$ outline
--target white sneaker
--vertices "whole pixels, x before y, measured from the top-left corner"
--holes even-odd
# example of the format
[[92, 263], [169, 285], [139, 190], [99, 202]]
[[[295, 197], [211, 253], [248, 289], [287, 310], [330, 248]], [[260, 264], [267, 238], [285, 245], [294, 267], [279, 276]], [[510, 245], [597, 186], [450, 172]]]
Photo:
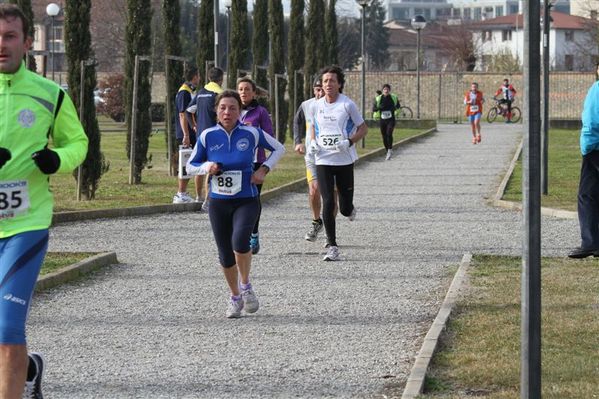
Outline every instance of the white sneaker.
[[188, 193], [184, 192], [179, 192], [173, 196], [173, 204], [189, 203], [193, 202], [192, 196], [191, 198]]
[[201, 197], [197, 196], [196, 195], [195, 201], [196, 203], [200, 203], [204, 201], [203, 200]]
[[257, 297], [254, 292], [250, 284], [250, 287], [240, 293], [244, 304], [244, 308], [247, 313], [255, 313], [259, 308], [259, 302]]
[[239, 299], [235, 300], [232, 296], [229, 300], [228, 309], [227, 307], [226, 316], [228, 318], [237, 318], [241, 317], [241, 310], [242, 312], [244, 306], [244, 302], [242, 298], [240, 297]]
[[357, 213], [355, 206], [354, 206], [352, 211], [350, 215], [348, 216], [348, 220], [350, 221], [354, 221], [356, 217], [356, 213]]
[[312, 242], [316, 241], [317, 239], [318, 233], [322, 230], [324, 226], [322, 222], [318, 223], [317, 221], [313, 221], [311, 225], [310, 229], [307, 234], [306, 232], [305, 239], [306, 240]]
[[384, 159], [389, 160], [390, 160], [392, 155], [392, 150], [390, 149], [388, 150], [387, 151], [386, 158]]
[[323, 259], [325, 261], [335, 261], [339, 259], [339, 251], [337, 246], [330, 246], [326, 254]]

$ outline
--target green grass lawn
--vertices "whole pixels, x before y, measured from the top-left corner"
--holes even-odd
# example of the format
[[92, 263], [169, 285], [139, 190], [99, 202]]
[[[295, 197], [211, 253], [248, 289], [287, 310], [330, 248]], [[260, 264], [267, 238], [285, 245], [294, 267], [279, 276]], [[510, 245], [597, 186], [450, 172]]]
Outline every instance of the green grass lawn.
[[40, 270], [40, 275], [44, 275], [55, 271], [59, 269], [76, 263], [82, 260], [91, 256], [95, 255], [95, 253], [79, 252], [48, 252], [44, 260], [41, 271]]
[[[76, 182], [71, 174], [63, 174], [52, 176], [51, 185], [55, 198], [55, 211], [114, 208], [171, 203], [177, 188], [177, 182], [176, 177], [168, 175], [168, 166], [164, 133], [160, 131], [151, 135], [148, 153], [152, 160], [148, 168], [142, 172], [142, 184], [136, 185], [128, 185], [129, 165], [125, 150], [126, 136], [124, 132], [103, 133], [101, 141], [101, 147], [106, 159], [110, 162], [109, 171], [102, 176], [94, 201], [76, 201]], [[268, 190], [305, 176], [305, 169], [303, 157], [298, 155], [293, 151], [292, 140], [288, 139], [286, 146], [286, 153], [266, 180], [263, 189]], [[362, 149], [359, 143], [357, 147], [360, 154], [382, 147], [382, 139], [378, 128], [371, 128], [366, 138], [366, 148]], [[412, 129], [397, 129], [394, 134], [395, 141], [418, 134], [422, 130]], [[191, 194], [195, 191], [191, 182], [188, 189]]]
[[[520, 364], [520, 286], [521, 258], [489, 256], [474, 256], [470, 270], [470, 289], [459, 302], [440, 343], [440, 349], [435, 355], [427, 377], [424, 398], [434, 399], [484, 397], [490, 399], [519, 398]], [[597, 261], [591, 260], [580, 261], [561, 258], [543, 258], [542, 263], [542, 396], [549, 399], [599, 398], [599, 326], [598, 309], [599, 276]]]
[[[579, 143], [579, 130], [550, 129], [549, 134], [549, 151], [548, 158], [549, 162], [548, 195], [542, 197], [542, 206], [573, 211], [577, 210], [577, 194], [580, 174], [581, 158]], [[508, 184], [503, 199], [520, 202], [522, 198], [522, 166], [521, 157]]]

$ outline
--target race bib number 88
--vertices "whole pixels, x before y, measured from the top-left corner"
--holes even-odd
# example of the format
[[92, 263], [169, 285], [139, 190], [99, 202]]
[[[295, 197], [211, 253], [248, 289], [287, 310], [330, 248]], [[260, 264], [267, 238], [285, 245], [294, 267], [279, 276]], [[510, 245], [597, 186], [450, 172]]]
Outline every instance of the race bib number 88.
[[27, 181], [4, 181], [0, 183], [0, 219], [7, 219], [12, 218], [20, 214], [27, 212], [30, 206], [28, 191], [28, 185]]
[[227, 171], [218, 176], [212, 176], [211, 181], [211, 186], [212, 192], [222, 195], [232, 196], [240, 192], [242, 187], [242, 171]]

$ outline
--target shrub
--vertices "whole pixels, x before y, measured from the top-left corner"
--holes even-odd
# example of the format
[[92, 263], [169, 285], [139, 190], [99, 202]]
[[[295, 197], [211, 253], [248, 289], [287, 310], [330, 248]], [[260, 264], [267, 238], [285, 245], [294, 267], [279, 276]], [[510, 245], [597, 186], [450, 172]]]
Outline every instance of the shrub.
[[107, 115], [117, 122], [125, 122], [125, 117], [124, 98], [123, 94], [124, 86], [124, 76], [121, 74], [113, 74], [103, 79], [99, 80], [98, 85], [102, 98], [104, 101], [98, 105], [97, 112]]

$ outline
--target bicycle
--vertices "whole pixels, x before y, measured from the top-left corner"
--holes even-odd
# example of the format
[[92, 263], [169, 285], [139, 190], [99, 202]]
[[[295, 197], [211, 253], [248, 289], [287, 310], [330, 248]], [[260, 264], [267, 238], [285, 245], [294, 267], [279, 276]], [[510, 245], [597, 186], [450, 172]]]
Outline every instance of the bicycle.
[[[507, 108], [507, 104], [499, 102], [501, 101], [493, 97], [495, 103], [489, 110], [487, 117], [487, 122], [492, 123], [496, 120], [499, 115], [503, 116], [504, 119], [507, 119], [507, 115], [508, 111]], [[518, 107], [512, 106], [511, 109], [511, 122], [516, 123], [520, 121], [521, 117], [521, 111]]]
[[413, 118], [413, 111], [407, 106], [400, 106], [400, 108], [396, 110], [395, 110], [394, 114], [396, 119], [409, 119]]

